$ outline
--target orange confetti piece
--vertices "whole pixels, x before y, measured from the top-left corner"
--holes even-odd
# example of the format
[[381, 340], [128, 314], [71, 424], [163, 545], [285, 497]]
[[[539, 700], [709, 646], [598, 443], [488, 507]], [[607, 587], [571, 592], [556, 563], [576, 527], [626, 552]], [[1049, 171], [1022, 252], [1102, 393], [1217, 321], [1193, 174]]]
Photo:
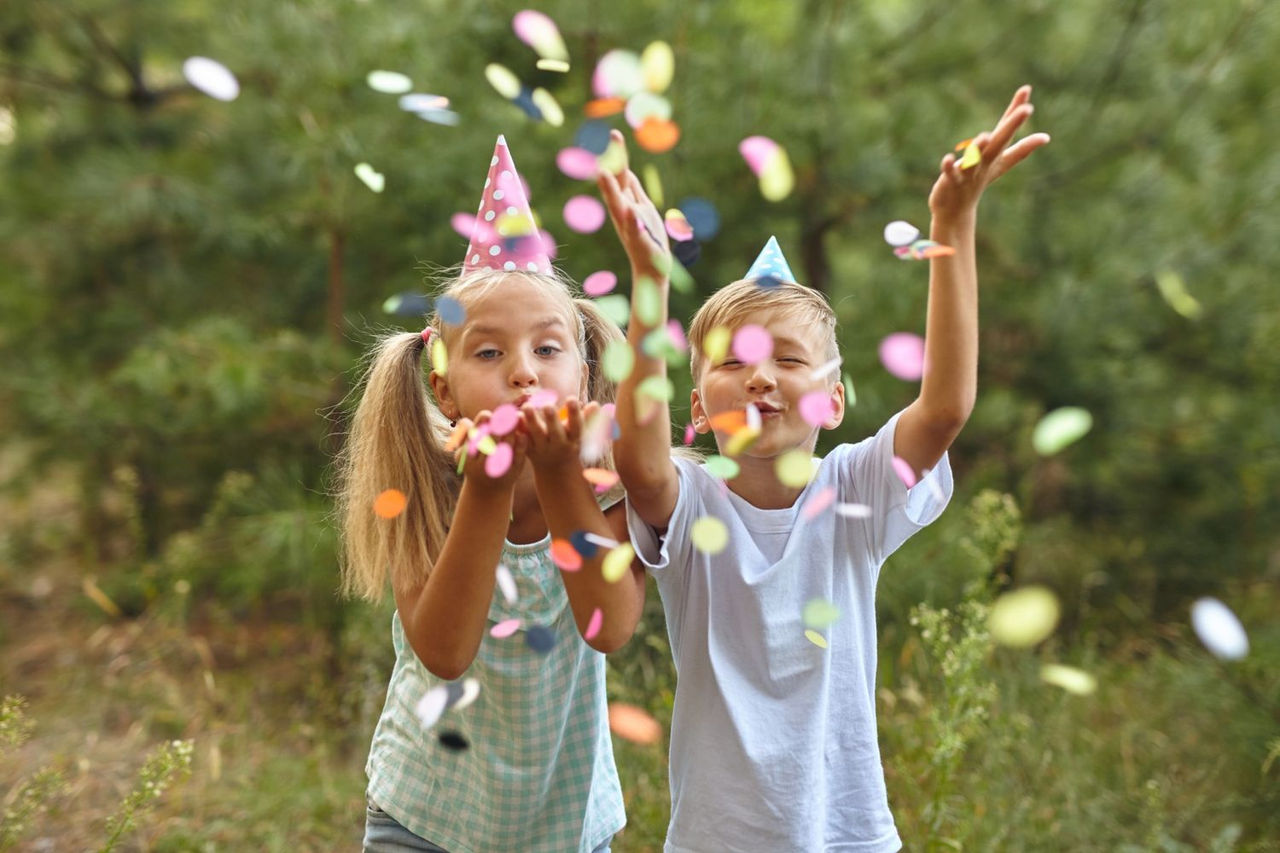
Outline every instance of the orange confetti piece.
[[662, 153], [668, 151], [676, 145], [680, 137], [680, 129], [673, 121], [650, 117], [643, 122], [635, 132], [635, 137], [638, 144], [647, 151], [654, 153]]
[[569, 410], [567, 404], [559, 409], [557, 413], [558, 418], [561, 423], [567, 423], [569, 419]]
[[444, 450], [447, 452], [452, 452], [458, 449], [467, 435], [468, 431], [468, 427], [464, 422], [454, 427], [452, 432], [445, 443]]
[[396, 489], [388, 489], [379, 494], [373, 505], [374, 512], [380, 517], [386, 519], [395, 518], [403, 512], [407, 505], [407, 498], [404, 493]]
[[566, 571], [578, 571], [582, 565], [582, 557], [568, 540], [556, 538], [552, 540], [550, 551], [552, 561], [560, 569]]
[[598, 468], [585, 468], [582, 473], [585, 479], [592, 485], [601, 489], [607, 490], [617, 484], [619, 480], [619, 476], [617, 472], [606, 469]]
[[960, 152], [967, 148], [973, 141], [973, 138], [966, 138], [960, 142], [955, 145], [954, 150], [956, 152]]
[[609, 704], [609, 723], [611, 731], [617, 736], [642, 745], [650, 745], [658, 743], [662, 737], [662, 729], [656, 720], [641, 708], [625, 703], [614, 702]]
[[602, 98], [589, 101], [584, 107], [584, 114], [590, 118], [601, 118], [615, 115], [624, 111], [626, 104], [625, 99], [613, 97], [615, 98]]
[[952, 247], [939, 244], [939, 245], [930, 246], [922, 249], [919, 254], [923, 258], [927, 259], [941, 257], [945, 257], [954, 255], [956, 250]]
[[710, 424], [713, 429], [720, 432], [733, 434], [746, 427], [746, 413], [741, 410], [733, 410], [720, 413], [710, 419]]

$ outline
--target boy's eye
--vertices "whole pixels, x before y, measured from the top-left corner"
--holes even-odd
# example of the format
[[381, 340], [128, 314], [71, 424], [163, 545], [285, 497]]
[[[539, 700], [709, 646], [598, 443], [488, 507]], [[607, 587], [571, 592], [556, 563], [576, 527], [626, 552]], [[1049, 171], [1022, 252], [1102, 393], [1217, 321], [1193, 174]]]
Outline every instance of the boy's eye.
[[729, 358], [721, 362], [721, 367], [736, 367], [742, 363], [736, 359]]

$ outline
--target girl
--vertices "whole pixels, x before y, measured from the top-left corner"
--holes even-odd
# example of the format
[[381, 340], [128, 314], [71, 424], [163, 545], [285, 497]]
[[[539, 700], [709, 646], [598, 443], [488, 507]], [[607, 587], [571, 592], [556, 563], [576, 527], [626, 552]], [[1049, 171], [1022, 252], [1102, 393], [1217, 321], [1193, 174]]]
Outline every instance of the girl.
[[[629, 639], [643, 608], [644, 571], [629, 561], [621, 582], [605, 582], [600, 565], [609, 548], [584, 544], [628, 541], [620, 493], [598, 499], [584, 476], [579, 446], [597, 405], [612, 401], [615, 389], [600, 373], [600, 354], [621, 332], [587, 300], [575, 298], [550, 268], [504, 140], [499, 138], [463, 271], [436, 300], [437, 310], [425, 331], [388, 336], [375, 350], [341, 464], [341, 515], [345, 541], [344, 590], [372, 599], [381, 595], [389, 574], [397, 607], [391, 623], [396, 661], [366, 768], [369, 777], [365, 851], [416, 850], [474, 853], [516, 849], [551, 853], [603, 851], [626, 821], [607, 723], [603, 656]], [[392, 488], [408, 497], [402, 512], [388, 520], [373, 511], [379, 495]], [[576, 541], [580, 554], [557, 553], [564, 575], [551, 562], [551, 539]], [[429, 379], [435, 402], [427, 396], [420, 373], [424, 350], [432, 361]], [[482, 224], [505, 218], [502, 234]]]

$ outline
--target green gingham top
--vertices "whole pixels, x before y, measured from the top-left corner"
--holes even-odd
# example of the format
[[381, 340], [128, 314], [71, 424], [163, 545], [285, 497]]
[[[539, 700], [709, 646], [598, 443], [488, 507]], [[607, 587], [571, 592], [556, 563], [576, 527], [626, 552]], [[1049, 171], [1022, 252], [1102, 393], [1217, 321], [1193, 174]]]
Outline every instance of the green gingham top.
[[[488, 614], [489, 623], [521, 618], [525, 626], [542, 625], [553, 631], [557, 641], [548, 654], [538, 653], [527, 644], [524, 629], [503, 640], [485, 633], [476, 658], [463, 676], [480, 681], [479, 697], [464, 710], [447, 710], [431, 730], [424, 730], [414, 710], [418, 701], [431, 688], [444, 682], [427, 671], [409, 644], [397, 612], [391, 620], [396, 660], [366, 766], [369, 798], [408, 830], [454, 853], [489, 853], [518, 850], [534, 853], [589, 853], [625, 825], [625, 814], [607, 721], [604, 655], [588, 647], [578, 633], [559, 571], [550, 560], [550, 536], [531, 544], [505, 543], [502, 560], [514, 577], [519, 595], [511, 605], [497, 589]], [[438, 735], [447, 729], [461, 734], [470, 746], [458, 752], [441, 744]]]

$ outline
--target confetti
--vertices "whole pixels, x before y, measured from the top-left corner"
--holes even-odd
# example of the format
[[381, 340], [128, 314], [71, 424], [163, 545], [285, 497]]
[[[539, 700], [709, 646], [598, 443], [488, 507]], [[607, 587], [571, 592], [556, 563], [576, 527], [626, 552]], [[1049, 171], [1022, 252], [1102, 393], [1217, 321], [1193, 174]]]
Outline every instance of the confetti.
[[603, 578], [608, 582], [612, 583], [616, 582], [626, 575], [635, 557], [635, 551], [631, 543], [621, 543], [612, 548], [604, 557], [601, 568]]
[[831, 374], [839, 372], [839, 369], [842, 364], [842, 358], [836, 357], [813, 370], [810, 374], [810, 378], [814, 380], [821, 380]]
[[549, 653], [554, 647], [557, 641], [556, 636], [552, 630], [546, 626], [536, 625], [528, 628], [525, 635], [527, 645], [536, 652], [543, 654]]
[[884, 338], [879, 345], [879, 357], [886, 370], [892, 375], [905, 381], [917, 381], [922, 378], [924, 370], [925, 343], [923, 338], [913, 333], [900, 332], [891, 334]]
[[642, 179], [645, 190], [656, 207], [662, 207], [664, 197], [661, 179], [656, 166], [652, 163], [646, 163], [642, 170]]
[[480, 681], [473, 677], [469, 677], [459, 682], [453, 682], [449, 684], [449, 700], [446, 709], [457, 712], [469, 707], [477, 699], [481, 689]]
[[732, 436], [724, 446], [724, 453], [731, 456], [740, 455], [752, 446], [759, 438], [761, 434], [760, 428], [748, 426], [740, 430]]
[[388, 94], [400, 94], [408, 92], [412, 89], [412, 83], [409, 77], [399, 72], [380, 70], [375, 70], [368, 73], [366, 80], [368, 86], [378, 92]]
[[407, 496], [398, 489], [387, 489], [380, 493], [375, 500], [373, 506], [375, 514], [384, 519], [391, 519], [400, 515], [407, 506]]
[[463, 734], [454, 730], [450, 730], [440, 732], [437, 739], [442, 746], [452, 751], [458, 752], [463, 751], [469, 748], [469, 743]]
[[794, 175], [787, 152], [775, 140], [762, 136], [754, 136], [744, 139], [739, 145], [739, 150], [745, 161], [759, 179], [761, 193], [768, 201], [779, 201], [787, 197], [794, 187]]
[[970, 141], [968, 145], [965, 147], [964, 152], [959, 162], [959, 168], [965, 170], [977, 165], [982, 161], [982, 153], [975, 141]]
[[824, 649], [828, 648], [828, 641], [819, 633], [812, 629], [806, 629], [804, 633], [806, 638], [817, 647]]
[[786, 452], [779, 456], [775, 463], [775, 475], [782, 484], [791, 488], [802, 488], [808, 484], [813, 474], [812, 456], [809, 451], [798, 448]]
[[1026, 648], [1036, 645], [1048, 637], [1056, 627], [1060, 616], [1060, 605], [1055, 595], [1047, 587], [1032, 585], [1003, 594], [993, 604], [989, 615], [988, 626], [994, 640], [1000, 644], [1016, 648]]
[[836, 490], [833, 486], [827, 486], [817, 492], [801, 507], [801, 517], [805, 520], [811, 520], [819, 516], [835, 502]]
[[1087, 410], [1079, 407], [1061, 407], [1048, 413], [1037, 423], [1032, 436], [1032, 444], [1037, 453], [1043, 456], [1054, 455], [1089, 432], [1092, 427], [1092, 416]]
[[655, 117], [651, 117], [644, 120], [642, 124], [635, 130], [635, 139], [642, 148], [652, 153], [664, 153], [672, 149], [678, 142], [680, 138], [679, 126], [671, 120]]
[[644, 88], [653, 93], [662, 93], [670, 86], [674, 76], [674, 53], [670, 45], [663, 41], [655, 41], [646, 46], [640, 57], [640, 62]]
[[666, 211], [664, 218], [665, 227], [668, 235], [674, 240], [681, 241], [687, 241], [693, 239], [694, 235], [692, 227], [681, 210], [672, 208]]
[[704, 339], [702, 348], [705, 358], [712, 364], [717, 364], [723, 361], [729, 349], [732, 339], [732, 331], [725, 326], [717, 326], [709, 331]]
[[837, 515], [849, 518], [868, 518], [872, 515], [872, 510], [870, 506], [859, 503], [837, 503], [834, 508]]
[[552, 94], [544, 88], [539, 87], [534, 89], [530, 97], [533, 103], [538, 109], [543, 120], [548, 124], [554, 127], [561, 127], [564, 122], [564, 114], [558, 102]]
[[712, 516], [703, 516], [693, 523], [690, 530], [690, 539], [695, 548], [705, 553], [712, 554], [719, 553], [728, 545], [728, 529], [721, 520]]
[[847, 373], [842, 374], [842, 383], [844, 386], [846, 395], [845, 400], [846, 406], [852, 408], [856, 403], [856, 391], [851, 376]]
[[733, 336], [732, 343], [732, 350], [736, 358], [745, 364], [755, 365], [769, 358], [773, 350], [773, 340], [768, 330], [757, 324], [747, 324], [737, 329]]
[[415, 712], [420, 722], [424, 728], [430, 728], [436, 724], [446, 709], [448, 698], [448, 691], [446, 685], [438, 685], [428, 690], [415, 705]]
[[731, 410], [712, 416], [709, 420], [710, 425], [713, 430], [731, 435], [747, 427], [746, 414], [745, 410]]
[[596, 299], [596, 305], [609, 319], [619, 326], [626, 326], [630, 317], [630, 302], [627, 297], [619, 294], [611, 294]]
[[913, 242], [908, 246], [899, 246], [894, 249], [895, 255], [904, 260], [926, 260], [941, 257], [951, 256], [955, 254], [955, 249], [938, 243], [934, 241], [921, 239]]
[[555, 391], [548, 389], [539, 389], [529, 396], [523, 401], [523, 405], [536, 408], [541, 408], [549, 406], [555, 406], [558, 401], [558, 396]]
[[714, 204], [705, 198], [691, 197], [680, 202], [678, 206], [685, 216], [693, 229], [695, 238], [701, 241], [709, 240], [716, 236], [720, 228], [720, 217], [717, 209]]
[[598, 491], [606, 491], [618, 484], [620, 478], [616, 471], [601, 468], [589, 467], [583, 469], [583, 477]]
[[617, 284], [618, 279], [615, 273], [606, 270], [590, 273], [583, 282], [583, 289], [586, 294], [593, 297], [601, 296], [614, 290]]
[[920, 230], [906, 221], [898, 220], [887, 224], [884, 229], [884, 239], [889, 245], [897, 247], [909, 245], [919, 238]]
[[485, 462], [484, 469], [487, 476], [496, 479], [502, 477], [510, 470], [514, 457], [514, 452], [511, 444], [503, 442], [504, 443], [496, 443], [491, 452], [489, 452]]
[[1203, 313], [1203, 309], [1200, 303], [1187, 291], [1183, 278], [1175, 272], [1165, 269], [1154, 276], [1160, 294], [1175, 312], [1188, 319], [1198, 319]]
[[561, 539], [553, 539], [550, 548], [550, 555], [553, 563], [563, 571], [576, 571], [580, 569], [583, 562], [582, 557], [569, 540]]
[[1076, 695], [1089, 695], [1095, 692], [1097, 688], [1097, 680], [1093, 675], [1074, 667], [1052, 663], [1042, 665], [1040, 672], [1041, 680], [1048, 684], [1054, 685]]
[[540, 59], [537, 67], [544, 70], [567, 71], [569, 56], [564, 40], [554, 21], [544, 13], [534, 10], [523, 10], [515, 14], [512, 21], [513, 30], [519, 39], [531, 47], [538, 55]]
[[668, 377], [655, 375], [646, 378], [636, 387], [636, 394], [660, 402], [669, 402], [674, 395], [674, 385]]
[[826, 391], [813, 391], [803, 395], [799, 402], [799, 411], [805, 422], [814, 427], [820, 427], [835, 414], [835, 404], [831, 393]]
[[578, 195], [569, 199], [566, 203], [563, 210], [563, 217], [566, 225], [577, 233], [586, 234], [594, 233], [603, 225], [606, 217], [606, 212], [600, 201], [593, 197], [585, 195]]
[[560, 171], [568, 177], [578, 180], [589, 180], [595, 177], [598, 167], [598, 159], [596, 154], [584, 148], [578, 147], [567, 147], [558, 152], [556, 162]]
[[516, 428], [521, 418], [521, 413], [517, 407], [509, 403], [504, 403], [492, 412], [487, 423], [492, 435], [500, 437], [506, 435]]
[[591, 100], [584, 107], [584, 113], [590, 118], [605, 118], [623, 112], [626, 104], [625, 99], [614, 97], [603, 97]]
[[719, 479], [726, 480], [732, 479], [738, 476], [740, 472], [740, 465], [734, 460], [724, 455], [711, 455], [704, 462], [704, 467], [708, 474]]
[[613, 140], [612, 131], [607, 121], [596, 121], [584, 121], [573, 134], [573, 144], [598, 156], [604, 153], [609, 147], [609, 143]]
[[638, 130], [646, 121], [654, 119], [669, 122], [672, 112], [671, 104], [664, 96], [650, 92], [642, 91], [629, 98], [624, 113], [624, 118], [631, 127]]
[[442, 323], [450, 325], [461, 325], [465, 322], [466, 312], [460, 301], [453, 297], [447, 296], [439, 296], [435, 302], [435, 309]]
[[502, 564], [498, 564], [496, 571], [496, 582], [505, 600], [509, 604], [514, 604], [518, 598], [517, 586], [509, 568]]
[[423, 93], [413, 93], [402, 96], [397, 103], [401, 109], [410, 112], [418, 113], [430, 111], [441, 111], [448, 107], [450, 103], [448, 98], [443, 96]]
[[768, 137], [760, 136], [752, 136], [743, 140], [739, 145], [739, 150], [744, 159], [753, 172], [758, 176], [762, 173], [769, 159], [773, 157], [780, 147], [777, 143]]
[[683, 444], [686, 446], [690, 446], [695, 441], [696, 431], [692, 423], [686, 425], [683, 438]]
[[490, 636], [499, 639], [505, 639], [515, 634], [522, 626], [522, 620], [518, 619], [508, 619], [497, 623], [490, 629]]
[[584, 640], [591, 640], [598, 634], [602, 627], [603, 623], [603, 611], [599, 608], [595, 608], [589, 620], [588, 625], [583, 634]]
[[908, 489], [912, 488], [918, 481], [916, 473], [909, 463], [900, 457], [894, 456], [891, 463], [894, 470], [898, 477]]
[[491, 243], [494, 237], [492, 226], [484, 220], [470, 214], [460, 212], [452, 215], [450, 222], [454, 230], [461, 236], [469, 240], [475, 239], [479, 242]]
[[838, 621], [842, 615], [840, 610], [835, 604], [824, 598], [814, 598], [806, 602], [803, 611], [803, 621], [806, 627], [819, 630], [824, 629]]
[[238, 97], [240, 90], [239, 83], [230, 70], [215, 60], [206, 57], [194, 56], [187, 59], [183, 64], [183, 75], [193, 87], [212, 98], [227, 102], [233, 101]]
[[643, 710], [633, 705], [613, 701], [608, 708], [608, 713], [610, 730], [617, 736], [641, 745], [650, 745], [658, 743], [662, 737], [661, 727], [653, 717]]
[[354, 168], [354, 172], [359, 179], [371, 190], [376, 193], [381, 193], [385, 186], [385, 176], [377, 171], [368, 163], [363, 162], [358, 164]]
[[1201, 641], [1212, 654], [1219, 658], [1227, 660], [1239, 660], [1247, 655], [1249, 648], [1247, 635], [1237, 616], [1220, 600], [1210, 597], [1199, 598], [1193, 605], [1191, 615], [1193, 628]]
[[598, 63], [592, 77], [592, 86], [594, 94], [601, 98], [611, 97], [615, 98], [628, 99], [642, 89], [644, 80], [639, 57], [632, 51], [616, 49], [604, 54]]
[[519, 78], [503, 65], [496, 63], [491, 63], [485, 67], [485, 76], [493, 88], [505, 99], [513, 100], [520, 96], [523, 88]]

